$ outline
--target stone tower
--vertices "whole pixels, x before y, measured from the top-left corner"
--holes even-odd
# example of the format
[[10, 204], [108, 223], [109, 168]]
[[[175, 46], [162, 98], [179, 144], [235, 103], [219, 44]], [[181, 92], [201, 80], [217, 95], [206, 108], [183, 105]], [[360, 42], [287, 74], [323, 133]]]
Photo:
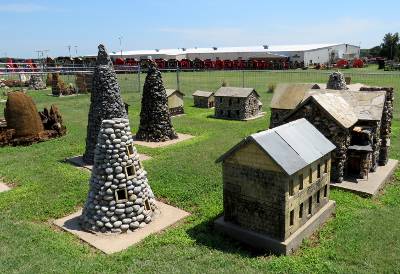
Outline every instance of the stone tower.
[[83, 157], [83, 161], [88, 164], [93, 164], [94, 153], [101, 124], [103, 120], [115, 118], [128, 118], [125, 110], [123, 101], [121, 97], [119, 84], [118, 84], [115, 72], [113, 68], [111, 60], [104, 46], [100, 44], [97, 49], [99, 49], [94, 72], [93, 77], [91, 97], [91, 103], [88, 118], [86, 144], [86, 148]]
[[341, 72], [337, 71], [335, 72], [334, 72], [329, 75], [329, 79], [327, 85], [327, 89], [342, 90], [347, 90], [348, 88], [346, 84], [345, 78], [343, 74]]
[[143, 226], [151, 221], [156, 209], [155, 200], [153, 193], [148, 183], [146, 171], [143, 168], [139, 160], [137, 151], [134, 145], [129, 124], [129, 120], [121, 118], [114, 118], [111, 120], [103, 120], [98, 136], [98, 140], [95, 151], [94, 161], [94, 165], [90, 181], [90, 187], [87, 200], [80, 218], [83, 229], [95, 232], [107, 233], [105, 232], [118, 233], [133, 230]]
[[150, 62], [148, 70], [143, 89], [143, 94], [141, 106], [140, 121], [139, 129], [136, 135], [136, 139], [145, 141], [160, 142], [178, 138], [178, 137], [172, 125], [167, 102], [167, 97], [160, 72], [157, 68], [155, 62]]

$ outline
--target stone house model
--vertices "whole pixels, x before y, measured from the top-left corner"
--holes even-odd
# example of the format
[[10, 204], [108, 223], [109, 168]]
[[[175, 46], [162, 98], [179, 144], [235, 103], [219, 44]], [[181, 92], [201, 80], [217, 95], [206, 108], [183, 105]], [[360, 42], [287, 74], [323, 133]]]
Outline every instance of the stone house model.
[[215, 117], [218, 118], [240, 120], [245, 120], [260, 115], [262, 107], [259, 94], [252, 88], [228, 87], [221, 87], [216, 91], [214, 95], [215, 99]]
[[393, 88], [361, 88], [361, 90], [355, 90], [297, 89], [298, 93], [290, 92], [291, 88], [279, 90], [273, 97], [271, 104], [271, 115], [270, 128], [301, 118], [305, 118], [310, 122], [337, 147], [332, 154], [332, 170], [331, 178], [333, 183], [341, 183], [345, 177], [352, 177], [364, 179], [368, 178], [369, 172], [374, 172], [379, 165], [386, 165], [388, 160], [388, 149], [390, 145], [390, 132], [393, 109]]
[[169, 110], [171, 116], [182, 114], [184, 113], [184, 103], [183, 98], [184, 94], [178, 90], [172, 89], [166, 89], [166, 93], [168, 102], [168, 106]]
[[305, 119], [300, 119], [275, 128], [254, 134], [247, 137], [219, 158], [216, 162], [222, 162], [224, 216], [217, 219], [215, 224], [217, 229], [226, 233], [235, 238], [248, 244], [280, 254], [289, 254], [301, 244], [302, 239], [312, 234], [318, 226], [324, 222], [334, 210], [335, 202], [329, 200], [329, 191], [331, 159], [330, 153], [336, 147], [326, 138], [310, 123]]
[[214, 93], [209, 91], [203, 91], [197, 90], [192, 94], [194, 101], [194, 106], [200, 108], [210, 108], [214, 107]]

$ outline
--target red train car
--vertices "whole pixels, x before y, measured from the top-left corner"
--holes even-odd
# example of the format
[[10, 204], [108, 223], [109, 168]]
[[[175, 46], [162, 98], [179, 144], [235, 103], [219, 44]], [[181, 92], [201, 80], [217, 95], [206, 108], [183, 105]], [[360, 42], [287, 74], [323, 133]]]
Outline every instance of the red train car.
[[170, 69], [176, 69], [178, 62], [176, 59], [169, 59], [167, 62], [167, 68]]
[[209, 59], [207, 59], [203, 61], [204, 63], [204, 68], [208, 70], [210, 70], [214, 68], [214, 63]]
[[127, 65], [132, 66], [136, 66], [138, 65], [138, 61], [136, 59], [132, 58], [126, 58], [125, 62], [126, 64]]
[[214, 66], [214, 68], [218, 70], [222, 70], [224, 68], [224, 64], [222, 60], [216, 59], [218, 60], [216, 60], [213, 62]]
[[161, 69], [165, 69], [166, 67], [166, 60], [159, 58], [160, 59], [155, 59], [155, 61], [157, 65], [158, 68]]
[[232, 69], [233, 67], [233, 62], [230, 60], [227, 59], [223, 61], [223, 68], [227, 70]]
[[179, 68], [182, 69], [190, 69], [191, 67], [191, 61], [188, 59], [183, 59], [179, 61]]
[[204, 66], [204, 61], [201, 60], [197, 58], [194, 61], [193, 59], [192, 65], [194, 69], [204, 69], [205, 65]]

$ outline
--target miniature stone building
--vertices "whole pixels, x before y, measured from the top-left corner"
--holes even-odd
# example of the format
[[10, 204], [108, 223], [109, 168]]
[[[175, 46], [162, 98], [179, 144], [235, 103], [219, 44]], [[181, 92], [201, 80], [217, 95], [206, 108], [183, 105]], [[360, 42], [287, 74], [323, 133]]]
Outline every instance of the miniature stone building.
[[82, 227], [86, 230], [105, 233], [119, 233], [137, 229], [152, 221], [153, 213], [156, 209], [154, 195], [148, 183], [147, 174], [140, 162], [138, 154], [134, 145], [129, 124], [129, 120], [120, 118], [114, 118], [111, 120], [103, 120], [99, 134], [95, 152], [94, 165], [90, 182], [90, 187], [87, 199], [80, 219]]
[[183, 98], [184, 94], [178, 90], [172, 89], [166, 89], [166, 93], [167, 97], [169, 111], [171, 116], [179, 115], [184, 113], [184, 103]]
[[259, 96], [255, 89], [251, 88], [229, 87], [221, 87], [216, 91], [214, 95], [215, 99], [215, 117], [218, 118], [241, 120], [248, 119], [259, 115], [262, 108], [262, 104], [259, 98]]
[[334, 72], [329, 75], [329, 79], [327, 83], [327, 89], [342, 90], [346, 90], [348, 89], [344, 75], [341, 72], [337, 71], [338, 72]]
[[312, 234], [318, 225], [324, 222], [334, 209], [334, 202], [329, 200], [329, 189], [331, 160], [330, 152], [336, 147], [305, 119], [300, 119], [275, 128], [250, 135], [240, 142], [219, 158], [216, 162], [222, 162], [224, 216], [216, 221], [216, 228], [234, 237], [251, 245], [268, 249], [275, 253], [289, 254], [300, 245], [302, 239]]
[[[390, 137], [386, 133], [391, 123], [393, 95], [392, 89], [370, 88], [369, 91], [339, 90], [309, 90], [297, 96], [290, 97], [281, 95], [273, 98], [274, 107], [271, 112], [276, 112], [279, 105], [288, 106], [285, 110], [287, 116], [281, 116], [279, 112], [275, 117], [280, 117], [273, 121], [272, 127], [301, 118], [305, 118], [321, 131], [337, 147], [332, 154], [332, 172], [331, 176], [332, 182], [338, 183], [342, 182], [345, 176], [361, 178], [367, 178], [369, 172], [374, 172], [378, 166], [387, 164], [387, 151], [390, 144]], [[381, 135], [386, 139], [384, 143]], [[382, 162], [378, 159], [386, 159]]]
[[42, 112], [38, 112], [36, 106], [31, 98], [23, 92], [9, 92], [7, 100], [5, 110], [4, 109], [5, 120], [0, 123], [0, 146], [10, 145], [14, 146], [19, 145], [28, 145], [39, 142], [45, 141], [51, 138], [55, 138], [66, 134], [66, 128], [63, 124], [62, 118], [56, 106], [52, 105], [49, 112], [46, 108]]
[[83, 156], [83, 161], [88, 164], [93, 164], [94, 152], [97, 142], [97, 137], [100, 129], [101, 123], [103, 120], [115, 118], [127, 118], [125, 107], [120, 92], [120, 87], [117, 81], [116, 75], [110, 58], [104, 46], [105, 45], [98, 45], [98, 54], [96, 62], [96, 65], [93, 76], [93, 82], [91, 96], [91, 102], [88, 117], [86, 145], [85, 152]]
[[38, 75], [32, 74], [29, 79], [28, 84], [28, 88], [30, 89], [37, 90], [41, 90], [46, 88], [46, 86], [42, 79], [40, 75]]
[[214, 107], [214, 93], [212, 92], [206, 91], [202, 91], [198, 90], [193, 93], [194, 105], [195, 107], [204, 108], [210, 108]]
[[305, 83], [297, 83], [289, 84], [285, 83], [283, 84], [278, 84], [275, 89], [273, 97], [270, 105], [271, 109], [270, 124], [270, 128], [275, 127], [281, 123], [282, 119], [290, 113], [305, 97], [307, 92], [311, 89], [319, 89], [319, 86], [317, 84]]
[[143, 93], [141, 105], [140, 120], [140, 125], [135, 137], [138, 140], [150, 142], [162, 142], [178, 138], [178, 137], [172, 125], [171, 119], [168, 106], [167, 95], [163, 83], [160, 71], [157, 68], [155, 62], [149, 62], [148, 66], [148, 70], [143, 89]]
[[93, 74], [91, 73], [77, 73], [76, 75], [75, 82], [77, 89], [78, 92], [80, 93], [84, 93], [91, 92], [93, 78]]

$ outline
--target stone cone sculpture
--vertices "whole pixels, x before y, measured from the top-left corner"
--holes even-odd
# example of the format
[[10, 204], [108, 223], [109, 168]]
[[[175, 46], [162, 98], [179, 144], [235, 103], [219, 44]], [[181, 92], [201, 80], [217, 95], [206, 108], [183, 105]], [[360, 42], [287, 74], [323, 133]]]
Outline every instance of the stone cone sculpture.
[[104, 120], [99, 131], [98, 140], [95, 151], [94, 165], [90, 181], [90, 187], [87, 199], [80, 220], [83, 229], [94, 232], [111, 233], [118, 233], [136, 230], [137, 229], [152, 221], [156, 207], [154, 195], [148, 183], [146, 171], [143, 168], [139, 160], [137, 151], [134, 145], [128, 120], [121, 118], [114, 118], [111, 120]]
[[329, 75], [329, 79], [327, 85], [327, 89], [342, 90], [347, 90], [348, 88], [345, 79], [344, 75], [341, 72], [337, 71], [338, 72], [334, 72]]
[[88, 164], [93, 164], [94, 155], [94, 151], [97, 143], [97, 139], [101, 124], [103, 120], [115, 118], [127, 118], [127, 116], [122, 98], [121, 99], [120, 89], [115, 72], [113, 68], [111, 60], [103, 45], [98, 45], [98, 54], [92, 82], [91, 103], [88, 118], [86, 144], [86, 148], [83, 157], [83, 161]]
[[167, 98], [160, 71], [157, 68], [155, 62], [150, 62], [143, 89], [140, 118], [140, 123], [138, 131], [135, 137], [139, 140], [155, 142], [160, 142], [178, 138], [178, 137], [172, 125], [168, 107]]

